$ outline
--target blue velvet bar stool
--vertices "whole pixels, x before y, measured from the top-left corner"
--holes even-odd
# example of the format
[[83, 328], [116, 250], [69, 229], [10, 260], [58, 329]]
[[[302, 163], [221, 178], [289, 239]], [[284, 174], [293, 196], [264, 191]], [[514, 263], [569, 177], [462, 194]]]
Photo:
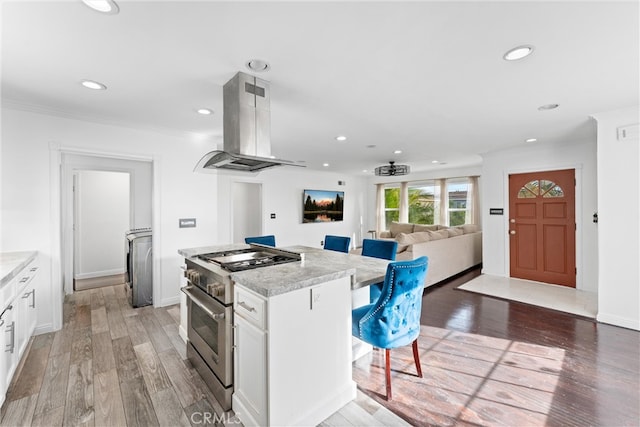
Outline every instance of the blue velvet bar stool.
[[276, 245], [275, 240], [275, 236], [273, 235], [266, 235], [264, 236], [246, 237], [244, 242], [248, 244], [253, 243], [261, 244], [263, 245], [275, 247]]
[[[398, 243], [394, 240], [363, 239], [362, 251], [362, 255], [372, 257], [394, 261], [396, 256]], [[377, 301], [382, 290], [382, 283], [375, 283], [369, 286], [370, 292], [370, 303]]]
[[416, 366], [418, 377], [422, 377], [418, 348], [418, 339], [420, 332], [420, 325], [421, 307], [424, 283], [428, 266], [428, 258], [424, 256], [410, 261], [400, 261], [390, 262], [387, 269], [381, 295], [375, 303], [352, 310], [352, 335], [361, 340], [375, 347], [385, 350], [385, 367], [386, 399], [391, 401], [392, 397], [390, 367], [390, 349], [412, 344], [414, 360]]
[[349, 252], [350, 241], [351, 239], [350, 237], [327, 235], [326, 234], [324, 242], [324, 250], [330, 250], [347, 253]]

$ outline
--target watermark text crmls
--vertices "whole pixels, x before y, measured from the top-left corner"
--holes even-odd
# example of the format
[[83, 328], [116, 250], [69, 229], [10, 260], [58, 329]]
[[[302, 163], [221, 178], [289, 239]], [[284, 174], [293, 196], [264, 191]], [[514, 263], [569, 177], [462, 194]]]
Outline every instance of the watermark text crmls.
[[191, 423], [195, 425], [211, 425], [222, 424], [226, 425], [231, 424], [239, 424], [241, 423], [238, 418], [227, 413], [219, 414], [205, 411], [203, 412], [195, 412], [191, 414], [190, 419]]

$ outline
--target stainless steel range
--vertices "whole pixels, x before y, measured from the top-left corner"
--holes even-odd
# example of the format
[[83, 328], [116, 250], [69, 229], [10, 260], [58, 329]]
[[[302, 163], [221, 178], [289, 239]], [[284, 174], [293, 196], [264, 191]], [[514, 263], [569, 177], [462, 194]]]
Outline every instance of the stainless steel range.
[[186, 268], [185, 275], [189, 284], [181, 290], [187, 295], [188, 325], [187, 356], [196, 369], [203, 378], [224, 410], [231, 410], [231, 397], [233, 390], [233, 359], [232, 355], [233, 341], [232, 327], [233, 323], [233, 281], [230, 276], [231, 272], [267, 267], [301, 260], [300, 254], [262, 245], [252, 244], [249, 248], [235, 249], [211, 253], [201, 254], [186, 260]]

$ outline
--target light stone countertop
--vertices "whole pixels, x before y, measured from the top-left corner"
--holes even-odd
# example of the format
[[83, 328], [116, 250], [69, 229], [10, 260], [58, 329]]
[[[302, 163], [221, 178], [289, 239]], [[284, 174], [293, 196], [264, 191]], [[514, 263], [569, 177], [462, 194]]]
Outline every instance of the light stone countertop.
[[[295, 262], [231, 273], [231, 278], [237, 283], [265, 297], [269, 297], [345, 277], [351, 276], [351, 288], [355, 289], [383, 281], [389, 261], [380, 259], [303, 246], [278, 247], [278, 249], [304, 254], [303, 261]], [[177, 250], [179, 254], [188, 258], [204, 253], [249, 247], [243, 244], [233, 244], [231, 245], [212, 246]]]
[[25, 267], [33, 260], [37, 257], [37, 251], [22, 251], [20, 252], [4, 252], [0, 253], [0, 287], [1, 287], [8, 283]]

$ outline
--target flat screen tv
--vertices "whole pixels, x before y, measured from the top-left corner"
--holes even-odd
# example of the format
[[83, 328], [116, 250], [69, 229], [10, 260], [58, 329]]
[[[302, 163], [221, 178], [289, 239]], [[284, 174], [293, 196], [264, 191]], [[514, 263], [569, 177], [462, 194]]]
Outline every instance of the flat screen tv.
[[303, 193], [303, 223], [313, 223], [328, 222], [343, 221], [344, 203], [344, 191], [314, 190], [305, 189]]

